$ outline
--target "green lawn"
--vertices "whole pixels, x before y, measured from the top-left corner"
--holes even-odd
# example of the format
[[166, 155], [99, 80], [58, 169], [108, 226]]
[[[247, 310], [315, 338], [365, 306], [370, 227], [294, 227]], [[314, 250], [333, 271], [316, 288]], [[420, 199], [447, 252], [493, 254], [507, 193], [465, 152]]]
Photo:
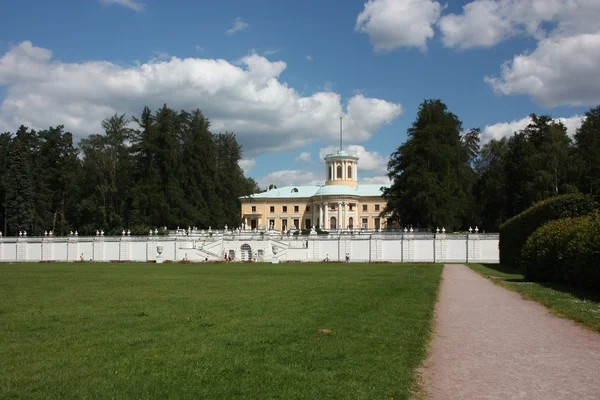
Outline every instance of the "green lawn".
[[[415, 383], [415, 371], [425, 357], [441, 273], [441, 265], [369, 264], [72, 264], [0, 264], [0, 398], [39, 399], [89, 398], [292, 399], [408, 399]], [[321, 329], [329, 329], [332, 333], [317, 333]]]
[[493, 281], [508, 289], [515, 291], [527, 298], [538, 302], [549, 308], [555, 315], [572, 320], [587, 328], [600, 332], [600, 293], [587, 290], [570, 287], [566, 285], [547, 283], [540, 283], [525, 281], [523, 275], [514, 267], [492, 264], [468, 264], [472, 269], [486, 277], [491, 277]]

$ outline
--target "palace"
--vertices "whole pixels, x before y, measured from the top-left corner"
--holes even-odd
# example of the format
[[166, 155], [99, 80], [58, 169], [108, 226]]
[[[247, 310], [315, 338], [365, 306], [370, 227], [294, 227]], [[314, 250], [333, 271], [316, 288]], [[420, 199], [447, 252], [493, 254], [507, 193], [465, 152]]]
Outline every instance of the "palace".
[[358, 183], [358, 158], [356, 154], [340, 150], [336, 153], [326, 155], [324, 159], [326, 167], [325, 172], [327, 178], [324, 185], [316, 186], [290, 186], [269, 190], [265, 192], [241, 197], [241, 216], [246, 228], [264, 228], [285, 231], [289, 229], [310, 229], [313, 225], [325, 231], [348, 230], [378, 230], [386, 228], [388, 222], [381, 217], [381, 212], [386, 205], [382, 195], [383, 188], [391, 186], [389, 184], [363, 185]]

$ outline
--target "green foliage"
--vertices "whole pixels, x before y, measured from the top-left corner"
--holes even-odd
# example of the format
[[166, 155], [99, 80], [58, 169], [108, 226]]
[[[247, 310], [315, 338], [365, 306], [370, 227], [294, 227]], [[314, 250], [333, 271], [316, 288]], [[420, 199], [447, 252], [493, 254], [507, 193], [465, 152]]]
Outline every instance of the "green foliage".
[[588, 196], [577, 194], [569, 194], [554, 197], [538, 202], [525, 211], [515, 216], [508, 220], [500, 226], [500, 263], [506, 264], [518, 265], [522, 249], [526, 242], [528, 237], [538, 228], [548, 222], [553, 220], [587, 215], [593, 212], [596, 208], [596, 203]]
[[585, 118], [581, 126], [577, 131], [575, 135], [575, 140], [577, 152], [577, 162], [580, 167], [580, 171], [577, 182], [580, 190], [584, 193], [592, 195], [596, 201], [600, 202], [600, 112], [600, 105], [585, 112]]
[[[14, 139], [10, 133], [0, 134], [0, 216], [10, 222], [12, 235], [22, 229], [35, 236], [51, 229], [56, 236], [75, 230], [91, 236], [101, 229], [107, 234], [119, 234], [124, 229], [136, 234], [148, 234], [150, 227], [203, 226], [237, 226], [240, 222], [240, 196], [258, 192], [258, 184], [251, 178], [246, 178], [238, 164], [242, 156], [241, 147], [232, 133], [216, 134], [210, 131], [210, 122], [199, 110], [176, 112], [165, 105], [154, 113], [146, 107], [139, 118], [134, 118], [140, 129], [131, 129], [125, 115], [115, 115], [101, 122], [105, 133], [90, 135], [80, 141], [78, 149], [74, 147], [72, 134], [64, 131], [63, 125], [37, 132], [21, 126]], [[8, 166], [11, 147], [14, 151], [12, 168]]]
[[33, 189], [30, 172], [30, 157], [22, 128], [18, 133], [16, 138], [12, 144], [8, 158], [8, 166], [5, 178], [5, 204], [8, 233], [15, 235], [20, 231], [25, 231], [30, 230], [32, 219]]
[[528, 239], [522, 251], [521, 260], [525, 278], [530, 280], [548, 282], [565, 283], [570, 285], [600, 290], [600, 240], [600, 217], [597, 212], [590, 215], [573, 218], [566, 218], [552, 221], [538, 228]]
[[391, 215], [392, 219], [398, 221], [403, 225], [413, 225], [417, 227], [427, 227], [433, 229], [437, 226], [444, 226], [449, 230], [455, 230], [461, 226], [471, 209], [470, 194], [475, 177], [472, 164], [478, 152], [479, 130], [474, 130], [461, 137], [462, 124], [456, 115], [447, 110], [447, 106], [439, 100], [428, 100], [421, 104], [416, 120], [408, 130], [408, 140], [393, 153], [388, 164], [388, 177], [393, 180], [392, 186], [383, 192], [387, 203], [383, 213]]

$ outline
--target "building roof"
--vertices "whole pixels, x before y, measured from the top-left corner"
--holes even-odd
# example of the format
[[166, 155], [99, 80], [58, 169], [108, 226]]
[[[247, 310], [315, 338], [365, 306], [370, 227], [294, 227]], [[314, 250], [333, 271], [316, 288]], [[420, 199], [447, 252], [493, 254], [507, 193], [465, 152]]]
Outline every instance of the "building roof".
[[386, 187], [390, 187], [390, 184], [367, 184], [363, 185], [358, 185], [355, 189], [349, 186], [341, 185], [309, 186], [288, 186], [270, 190], [265, 192], [239, 197], [242, 198], [250, 199], [305, 198], [310, 198], [314, 196], [320, 196], [343, 195], [363, 197], [376, 197], [382, 195], [382, 188]]

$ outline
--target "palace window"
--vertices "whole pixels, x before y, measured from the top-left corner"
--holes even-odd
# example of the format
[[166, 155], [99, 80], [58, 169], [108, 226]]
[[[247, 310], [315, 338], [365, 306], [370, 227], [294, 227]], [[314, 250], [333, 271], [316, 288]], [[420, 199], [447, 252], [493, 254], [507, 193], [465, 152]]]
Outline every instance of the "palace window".
[[256, 211], [256, 206], [252, 206], [251, 208], [253, 213], [257, 212]]
[[299, 206], [294, 206], [294, 212], [297, 213], [299, 212]]
[[282, 212], [285, 213], [287, 212], [287, 206], [282, 206]]
[[368, 227], [368, 220], [367, 218], [363, 218], [362, 221], [362, 227], [363, 229], [367, 229]]
[[295, 229], [299, 229], [300, 228], [300, 224], [299, 219], [295, 219], [294, 218], [293, 223]]
[[354, 205], [352, 204], [347, 205], [349, 206], [349, 211], [353, 211], [353, 209]]
[[337, 167], [337, 179], [342, 179], [342, 167], [343, 166], [339, 165]]
[[311, 219], [305, 219], [305, 229], [311, 229]]
[[306, 206], [306, 212], [310, 212], [311, 211], [311, 207], [310, 206]]
[[328, 180], [333, 180], [333, 167], [331, 166], [329, 166], [328, 175]]
[[374, 228], [378, 230], [382, 227], [381, 226], [380, 218], [375, 218], [374, 221], [374, 226], [375, 224]]
[[364, 212], [368, 211], [368, 204], [367, 206], [366, 204], [362, 206], [362, 211]]
[[330, 210], [335, 210], [336, 208], [336, 206], [333, 202], [330, 206]]
[[347, 169], [348, 171], [348, 175], [347, 179], [350, 179], [348, 180], [352, 179], [352, 166], [348, 165]]
[[381, 205], [377, 204], [375, 206], [375, 211], [380, 211], [380, 206]]
[[274, 206], [270, 206], [270, 213], [274, 213], [275, 211], [275, 207]]

